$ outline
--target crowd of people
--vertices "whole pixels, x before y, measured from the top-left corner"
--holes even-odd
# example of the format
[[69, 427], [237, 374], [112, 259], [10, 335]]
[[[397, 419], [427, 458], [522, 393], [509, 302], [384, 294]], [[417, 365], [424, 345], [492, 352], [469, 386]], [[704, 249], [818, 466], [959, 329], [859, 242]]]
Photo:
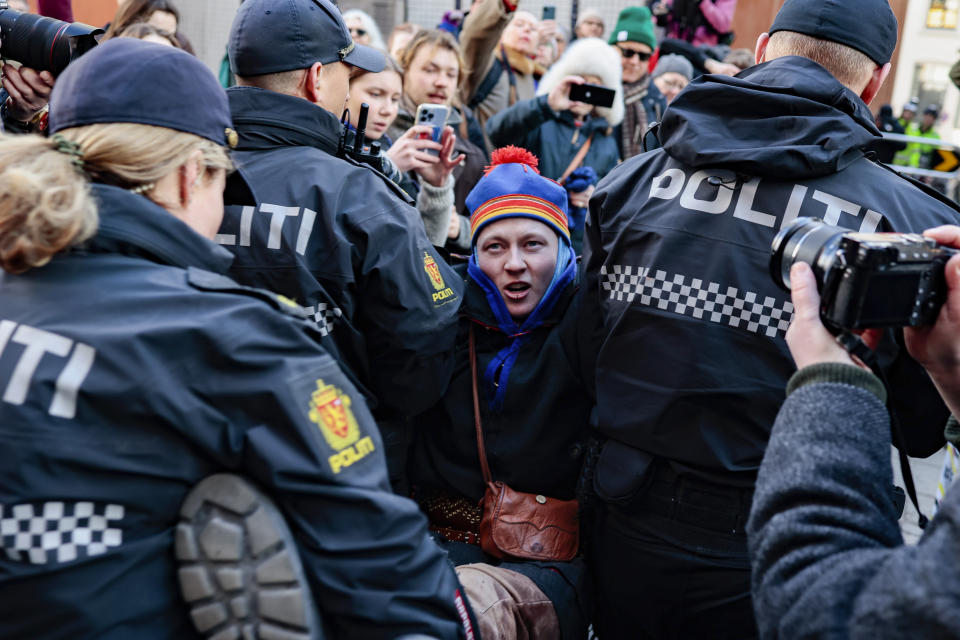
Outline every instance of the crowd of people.
[[[324, 0], [243, 0], [232, 23], [224, 67], [217, 78], [194, 55], [170, 0], [124, 0], [99, 43], [60, 73], [4, 63], [0, 152], [0, 427], [9, 453], [0, 460], [0, 638], [346, 638], [467, 639], [945, 637], [954, 633], [953, 521], [960, 493], [951, 491], [918, 547], [902, 546], [889, 466], [890, 416], [911, 429], [896, 445], [913, 456], [940, 450], [948, 417], [960, 407], [957, 318], [960, 313], [960, 255], [945, 265], [945, 303], [935, 326], [865, 334], [880, 358], [874, 370], [844, 349], [820, 321], [816, 274], [800, 261], [790, 270], [791, 296], [769, 277], [770, 242], [798, 217], [815, 217], [855, 232], [924, 232], [941, 245], [960, 247], [959, 205], [883, 166], [922, 149], [892, 148], [880, 132], [928, 135], [938, 115], [928, 109], [910, 128], [868, 108], [890, 71], [898, 24], [886, 0], [787, 0], [753, 51], [729, 49], [736, 0], [664, 0], [623, 9], [609, 31], [599, 10], [580, 9], [573, 33], [509, 0], [475, 0], [467, 12], [448, 11], [435, 29], [404, 23], [384, 38], [371, 16]], [[69, 1], [47, 0], [39, 10], [72, 21]]]

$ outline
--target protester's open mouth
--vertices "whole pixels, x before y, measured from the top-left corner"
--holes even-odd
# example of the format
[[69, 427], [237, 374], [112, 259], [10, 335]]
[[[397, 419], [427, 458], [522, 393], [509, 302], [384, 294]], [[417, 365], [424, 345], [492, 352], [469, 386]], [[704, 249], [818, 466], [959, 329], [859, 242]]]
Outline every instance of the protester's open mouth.
[[509, 299], [516, 301], [523, 300], [530, 293], [531, 285], [527, 283], [517, 282], [509, 284], [504, 287], [504, 292]]

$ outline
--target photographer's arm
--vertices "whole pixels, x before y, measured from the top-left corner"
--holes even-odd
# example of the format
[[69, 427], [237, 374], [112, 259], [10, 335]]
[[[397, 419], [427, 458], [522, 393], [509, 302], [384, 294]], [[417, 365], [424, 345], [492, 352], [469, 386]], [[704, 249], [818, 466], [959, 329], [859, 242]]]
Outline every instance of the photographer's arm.
[[890, 489], [893, 481], [890, 460], [890, 427], [881, 384], [873, 375], [858, 367], [819, 322], [819, 296], [809, 268], [790, 272], [796, 286], [793, 298], [796, 312], [786, 340], [801, 370], [791, 379], [787, 398], [778, 415], [759, 475], [748, 531], [752, 567], [754, 603], [761, 637], [941, 637], [952, 634], [955, 602], [941, 595], [955, 593], [960, 584], [955, 565], [958, 559], [956, 522], [960, 521], [960, 492], [952, 491], [917, 547], [903, 546]]

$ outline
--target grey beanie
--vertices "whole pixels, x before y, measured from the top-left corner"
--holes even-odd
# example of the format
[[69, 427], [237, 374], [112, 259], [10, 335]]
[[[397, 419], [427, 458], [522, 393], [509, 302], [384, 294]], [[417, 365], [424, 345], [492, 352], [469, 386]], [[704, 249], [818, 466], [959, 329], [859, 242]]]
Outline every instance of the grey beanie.
[[660, 57], [652, 75], [654, 79], [666, 73], [671, 72], [677, 73], [685, 77], [689, 81], [693, 80], [694, 69], [692, 64], [689, 60], [682, 56], [677, 54], [669, 54], [664, 56]]

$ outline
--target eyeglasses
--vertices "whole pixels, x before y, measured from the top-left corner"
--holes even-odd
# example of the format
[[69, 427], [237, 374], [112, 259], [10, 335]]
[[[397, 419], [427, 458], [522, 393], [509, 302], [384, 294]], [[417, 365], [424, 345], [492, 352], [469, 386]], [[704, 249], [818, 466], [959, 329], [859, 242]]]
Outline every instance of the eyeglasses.
[[626, 49], [622, 47], [618, 46], [617, 47], [623, 57], [629, 59], [635, 56], [638, 57], [640, 62], [646, 62], [650, 60], [652, 53], [648, 52], [643, 52], [630, 49]]
[[363, 29], [357, 28], [350, 28], [349, 30], [352, 36], [356, 35], [354, 36], [362, 37], [366, 35], [367, 35], [367, 31]]

